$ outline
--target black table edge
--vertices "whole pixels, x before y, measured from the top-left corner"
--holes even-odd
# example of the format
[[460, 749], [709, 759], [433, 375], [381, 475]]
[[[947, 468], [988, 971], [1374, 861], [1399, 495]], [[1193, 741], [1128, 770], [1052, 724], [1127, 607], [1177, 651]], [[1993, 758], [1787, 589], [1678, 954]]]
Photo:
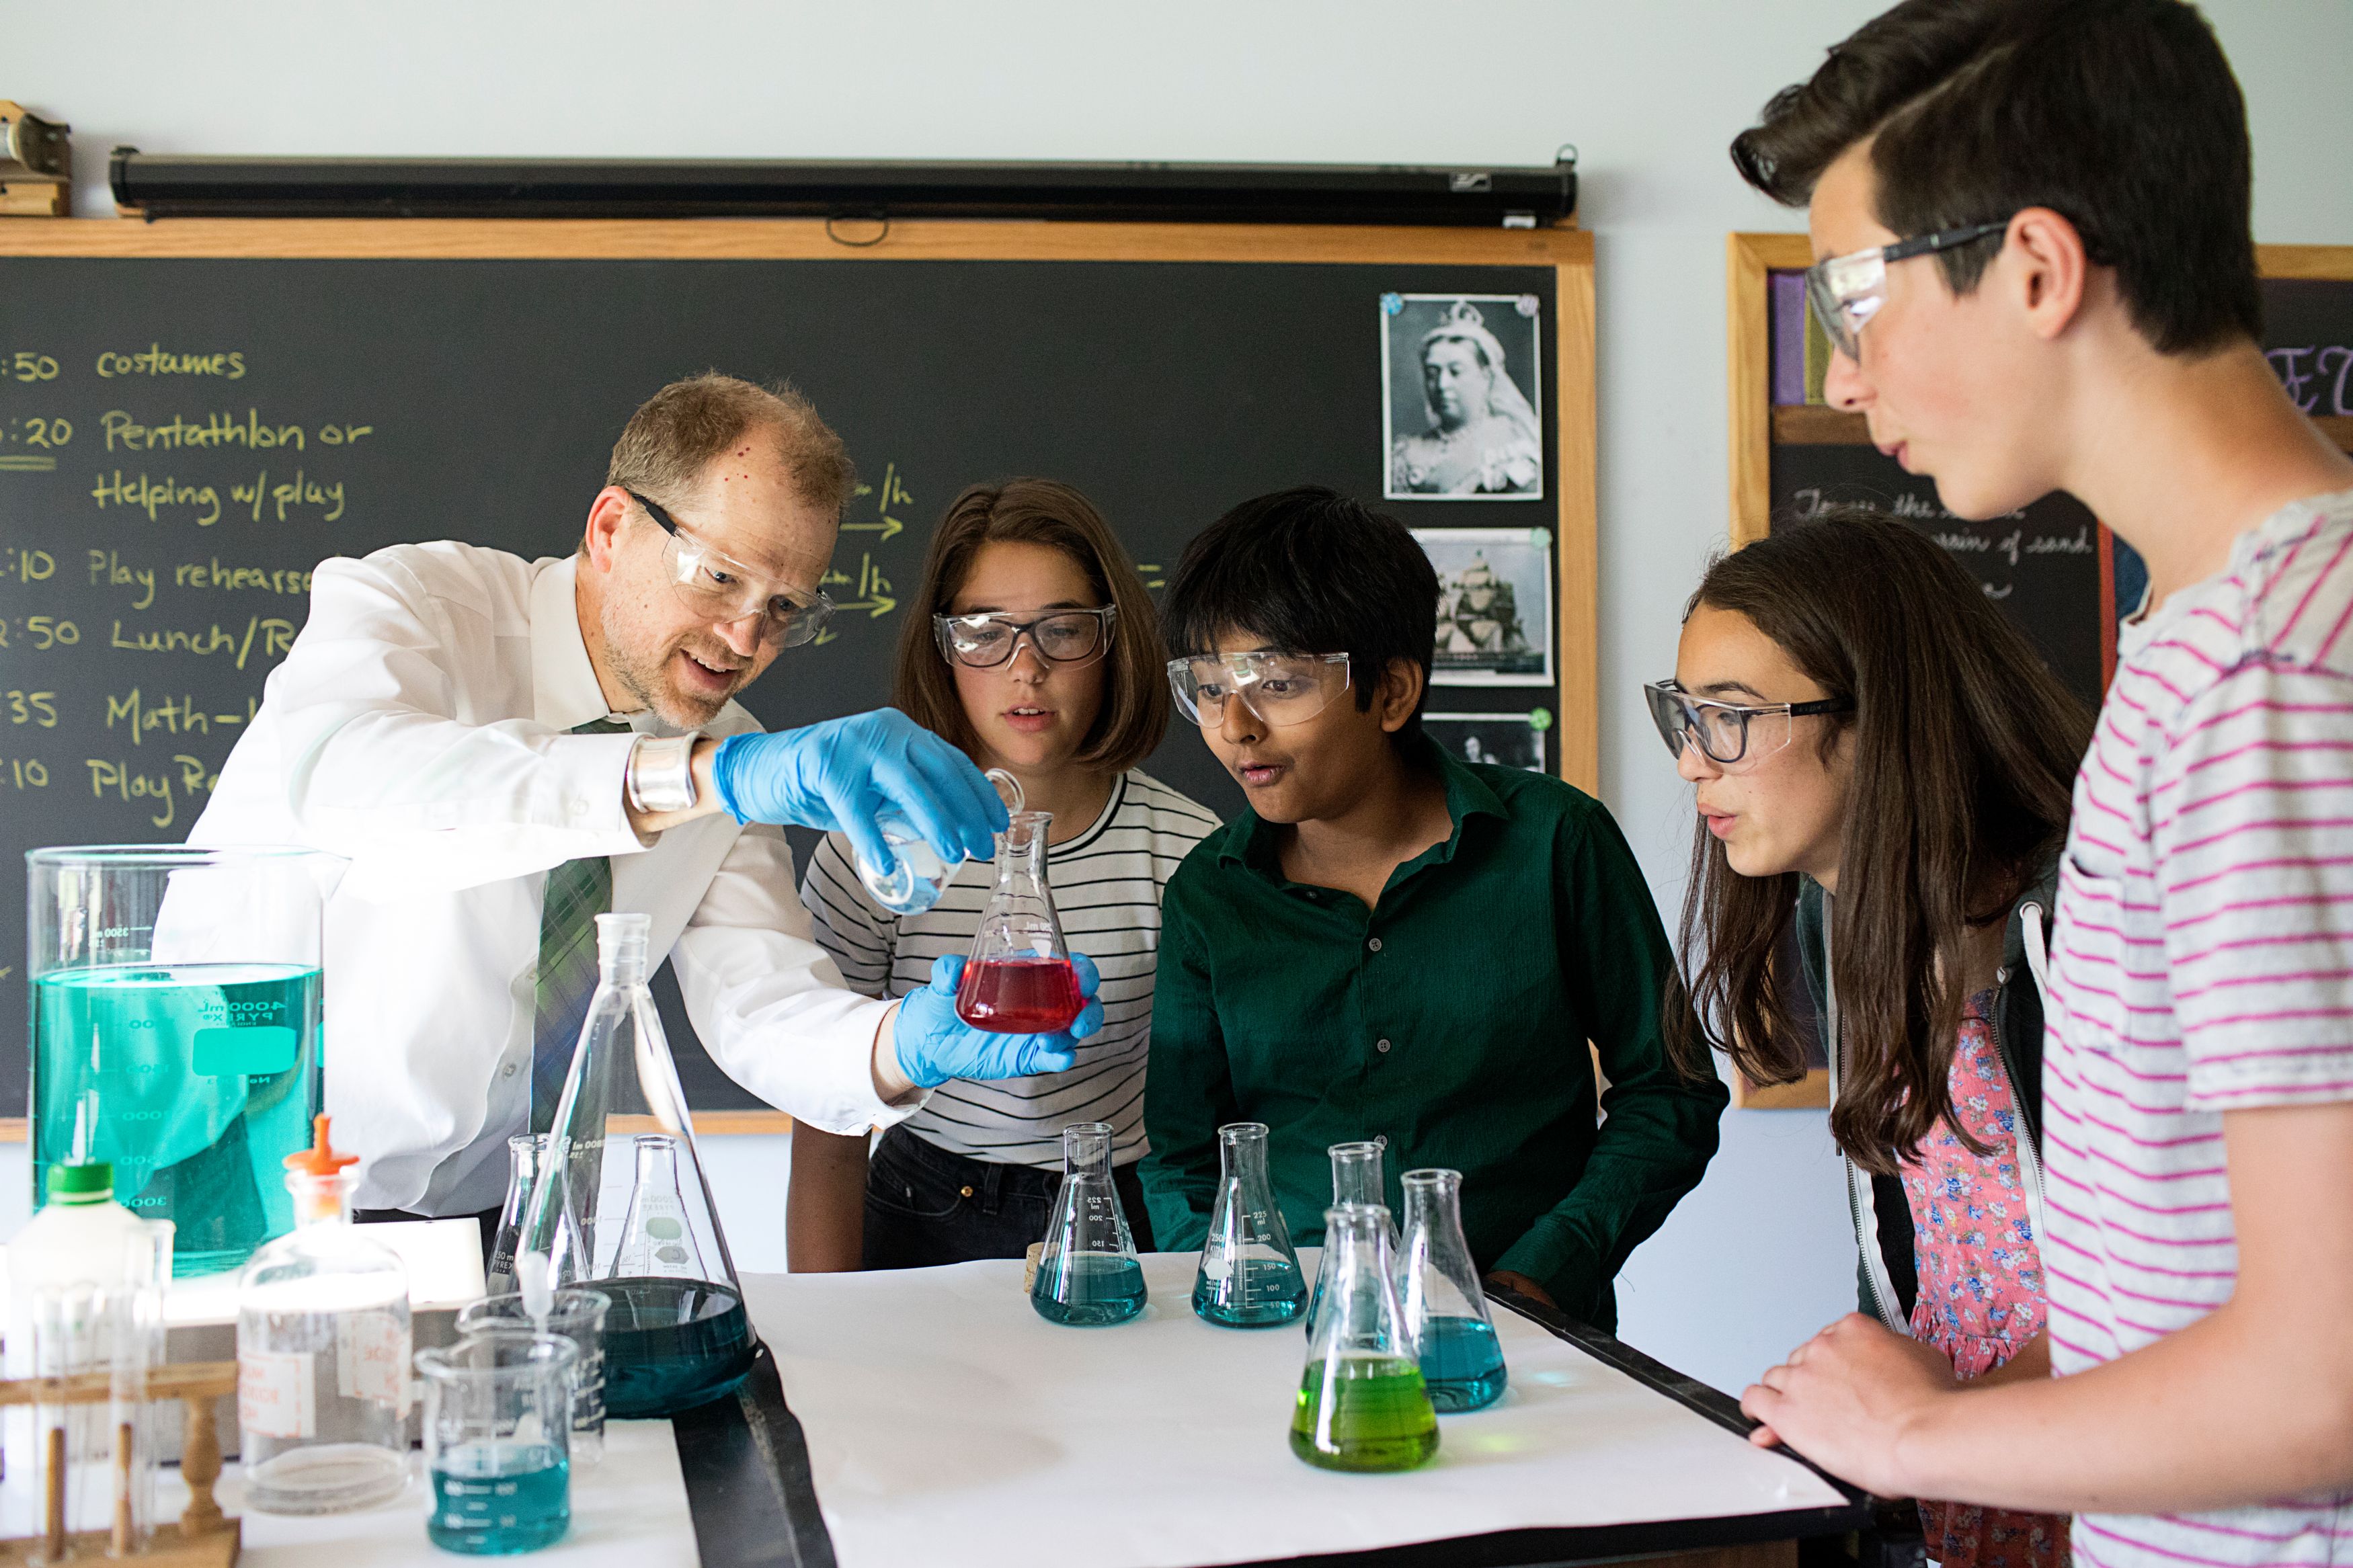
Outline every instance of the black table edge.
[[833, 1546], [818, 1502], [804, 1432], [785, 1400], [775, 1358], [762, 1343], [750, 1373], [733, 1395], [673, 1416], [673, 1432], [686, 1488], [702, 1568], [836, 1568]]
[[[733, 1396], [681, 1414], [672, 1421], [702, 1568], [836, 1568], [832, 1542], [819, 1509], [804, 1432], [786, 1401], [775, 1358], [764, 1344], [752, 1372]], [[1869, 1527], [1874, 1500], [1788, 1449], [1786, 1455], [1831, 1484], [1845, 1500], [1841, 1506], [1697, 1519], [1497, 1531], [1360, 1552], [1248, 1562], [1247, 1568], [1543, 1568], [1846, 1533]], [[1496, 1303], [1715, 1424], [1744, 1437], [1754, 1428], [1733, 1398], [1599, 1331], [1523, 1296], [1490, 1291]]]

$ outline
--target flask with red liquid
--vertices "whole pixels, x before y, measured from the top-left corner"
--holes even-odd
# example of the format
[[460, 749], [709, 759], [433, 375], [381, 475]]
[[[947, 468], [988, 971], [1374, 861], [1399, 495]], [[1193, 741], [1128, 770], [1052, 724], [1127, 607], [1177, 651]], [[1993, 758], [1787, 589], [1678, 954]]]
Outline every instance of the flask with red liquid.
[[957, 990], [956, 1013], [968, 1026], [987, 1031], [1007, 1033], [1050, 1033], [1069, 1027], [1085, 1005], [1048, 885], [1046, 861], [1050, 812], [1013, 812], [1006, 831], [997, 836], [997, 886], [984, 913]]

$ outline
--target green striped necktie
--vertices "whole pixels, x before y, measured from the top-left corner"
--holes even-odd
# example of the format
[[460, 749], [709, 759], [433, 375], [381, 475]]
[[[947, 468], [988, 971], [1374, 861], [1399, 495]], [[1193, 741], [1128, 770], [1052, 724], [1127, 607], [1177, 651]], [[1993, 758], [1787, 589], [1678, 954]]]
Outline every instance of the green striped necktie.
[[[534, 1133], [550, 1130], [598, 976], [595, 917], [611, 910], [612, 875], [609, 858], [598, 856], [565, 862], [546, 873], [536, 976], [531, 1122]], [[572, 734], [603, 734], [627, 731], [628, 724], [601, 718], [575, 727]]]

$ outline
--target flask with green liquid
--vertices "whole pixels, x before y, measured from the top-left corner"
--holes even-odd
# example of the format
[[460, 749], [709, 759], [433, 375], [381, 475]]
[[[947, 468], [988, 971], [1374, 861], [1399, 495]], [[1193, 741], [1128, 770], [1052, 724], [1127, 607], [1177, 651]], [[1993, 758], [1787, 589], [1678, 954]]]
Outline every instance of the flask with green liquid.
[[1326, 1210], [1324, 1292], [1302, 1378], [1290, 1438], [1293, 1450], [1301, 1459], [1322, 1468], [1355, 1471], [1389, 1471], [1413, 1468], [1427, 1460], [1439, 1447], [1438, 1426], [1412, 1341], [1406, 1333], [1393, 1272], [1390, 1216], [1386, 1205], [1346, 1204]]

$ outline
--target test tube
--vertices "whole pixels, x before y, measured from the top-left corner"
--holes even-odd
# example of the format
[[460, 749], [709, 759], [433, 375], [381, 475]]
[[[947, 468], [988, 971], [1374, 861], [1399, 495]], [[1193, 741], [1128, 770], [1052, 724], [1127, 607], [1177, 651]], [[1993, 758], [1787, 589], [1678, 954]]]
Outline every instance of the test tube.
[[33, 1408], [35, 1439], [33, 1451], [38, 1525], [26, 1556], [29, 1563], [44, 1566], [63, 1563], [70, 1555], [72, 1532], [93, 1525], [82, 1499], [84, 1470], [94, 1453], [92, 1406], [70, 1405], [65, 1397], [69, 1380], [92, 1368], [100, 1308], [98, 1291], [85, 1284], [44, 1287], [33, 1292], [30, 1306], [33, 1374], [41, 1382]]

